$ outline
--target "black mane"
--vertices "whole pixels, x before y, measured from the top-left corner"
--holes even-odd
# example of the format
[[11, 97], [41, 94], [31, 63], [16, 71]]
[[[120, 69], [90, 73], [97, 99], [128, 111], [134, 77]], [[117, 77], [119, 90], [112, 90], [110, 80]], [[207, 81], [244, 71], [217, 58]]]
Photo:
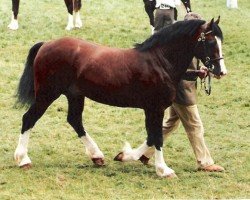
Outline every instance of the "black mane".
[[[190, 37], [193, 36], [198, 28], [199, 27], [205, 23], [205, 21], [203, 20], [189, 20], [185, 21], [179, 21], [175, 23], [174, 24], [164, 28], [160, 31], [156, 33], [142, 43], [141, 44], [137, 44], [135, 45], [135, 49], [142, 52], [148, 50], [154, 46], [164, 44], [170, 41], [181, 37], [188, 36]], [[219, 33], [219, 28], [217, 24], [216, 23], [217, 26], [214, 26], [217, 33], [218, 31]]]

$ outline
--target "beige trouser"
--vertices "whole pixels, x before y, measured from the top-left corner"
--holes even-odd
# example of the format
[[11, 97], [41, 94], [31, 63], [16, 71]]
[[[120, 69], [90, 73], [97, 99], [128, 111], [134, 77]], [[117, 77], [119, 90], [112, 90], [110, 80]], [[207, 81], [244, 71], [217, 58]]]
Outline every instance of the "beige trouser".
[[[205, 143], [204, 138], [204, 128], [199, 114], [197, 105], [187, 106], [182, 105], [175, 103], [173, 103], [171, 107], [169, 109], [169, 116], [168, 120], [163, 122], [163, 134], [164, 140], [174, 131], [177, 129], [181, 121], [184, 127], [187, 134], [197, 160], [198, 167], [205, 167], [214, 164], [214, 162]], [[154, 148], [150, 148], [144, 155], [149, 158], [154, 154]]]

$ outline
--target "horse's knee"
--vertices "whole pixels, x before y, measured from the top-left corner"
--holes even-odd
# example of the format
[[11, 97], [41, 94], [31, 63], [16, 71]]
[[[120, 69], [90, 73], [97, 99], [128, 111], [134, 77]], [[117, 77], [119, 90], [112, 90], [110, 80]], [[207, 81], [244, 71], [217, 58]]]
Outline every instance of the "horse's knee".
[[154, 147], [158, 150], [161, 150], [161, 148], [163, 145], [163, 138], [162, 134], [159, 134], [155, 135], [149, 135], [147, 139], [147, 145], [151, 147], [152, 146], [156, 146]]

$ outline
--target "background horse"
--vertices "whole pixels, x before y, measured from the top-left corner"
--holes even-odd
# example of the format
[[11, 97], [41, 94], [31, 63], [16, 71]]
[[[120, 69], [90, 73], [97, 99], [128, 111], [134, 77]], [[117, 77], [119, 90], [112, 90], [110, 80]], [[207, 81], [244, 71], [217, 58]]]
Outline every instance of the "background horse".
[[[80, 12], [79, 12], [81, 8], [81, 0], [64, 0], [66, 6], [68, 11], [68, 23], [66, 29], [66, 30], [70, 30], [74, 28], [81, 28], [82, 26], [82, 22], [80, 18]], [[12, 12], [13, 12], [11, 21], [9, 25], [8, 26], [9, 29], [13, 30], [17, 30], [19, 26], [18, 25], [18, 20], [19, 6], [20, 0], [12, 0]], [[74, 21], [74, 17], [75, 15], [75, 19]]]
[[104, 155], [97, 145], [83, 127], [82, 118], [85, 97], [101, 103], [114, 106], [139, 108], [144, 109], [146, 129], [148, 136], [146, 142], [136, 149], [126, 150], [115, 157], [115, 160], [124, 161], [138, 160], [152, 145], [156, 148], [155, 155], [155, 165], [157, 174], [162, 177], [175, 176], [174, 171], [167, 166], [164, 160], [162, 149], [163, 142], [162, 131], [162, 122], [165, 109], [170, 106], [174, 98], [177, 85], [195, 55], [217, 76], [221, 76], [226, 73], [221, 47], [222, 33], [217, 21], [212, 20], [208, 24], [201, 20], [189, 20], [175, 23], [152, 36], [144, 42], [131, 49], [122, 49], [106, 47], [78, 39], [64, 38], [45, 43], [38, 43], [31, 48], [27, 59], [25, 68], [18, 87], [18, 102], [30, 105], [29, 109], [23, 116], [23, 122], [19, 142], [14, 155], [19, 166], [29, 167], [31, 163], [28, 153], [29, 131], [52, 103], [62, 94], [66, 96], [68, 101], [68, 113], [67, 120], [84, 143], [87, 153], [95, 164], [100, 166], [104, 164]]
[[[156, 8], [155, 9], [156, 4], [156, 0], [143, 0], [144, 2], [144, 6], [145, 10], [148, 15], [150, 23], [150, 25], [151, 25], [153, 29], [154, 27], [154, 11]], [[187, 12], [191, 12], [191, 7], [190, 0], [181, 0], [185, 7]], [[178, 9], [174, 8], [175, 14], [175, 20], [177, 20], [178, 12], [177, 14], [177, 10]]]

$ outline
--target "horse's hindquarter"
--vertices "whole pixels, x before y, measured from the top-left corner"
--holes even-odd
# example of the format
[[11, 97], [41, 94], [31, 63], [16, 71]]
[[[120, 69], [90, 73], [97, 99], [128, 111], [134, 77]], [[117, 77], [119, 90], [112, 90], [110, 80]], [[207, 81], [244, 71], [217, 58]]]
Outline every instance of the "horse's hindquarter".
[[[55, 89], [62, 91], [66, 91], [68, 86], [74, 82], [77, 78], [77, 74], [79, 70], [77, 66], [80, 65], [76, 62], [79, 62], [77, 56], [81, 45], [86, 46], [86, 52], [90, 49], [95, 49], [96, 45], [78, 39], [70, 38], [63, 38], [61, 39], [45, 43], [40, 49], [36, 57], [34, 62], [35, 82], [35, 91], [37, 92], [42, 88], [39, 86], [45, 87], [49, 85]], [[89, 54], [85, 53], [82, 57], [86, 56], [86, 58]]]

